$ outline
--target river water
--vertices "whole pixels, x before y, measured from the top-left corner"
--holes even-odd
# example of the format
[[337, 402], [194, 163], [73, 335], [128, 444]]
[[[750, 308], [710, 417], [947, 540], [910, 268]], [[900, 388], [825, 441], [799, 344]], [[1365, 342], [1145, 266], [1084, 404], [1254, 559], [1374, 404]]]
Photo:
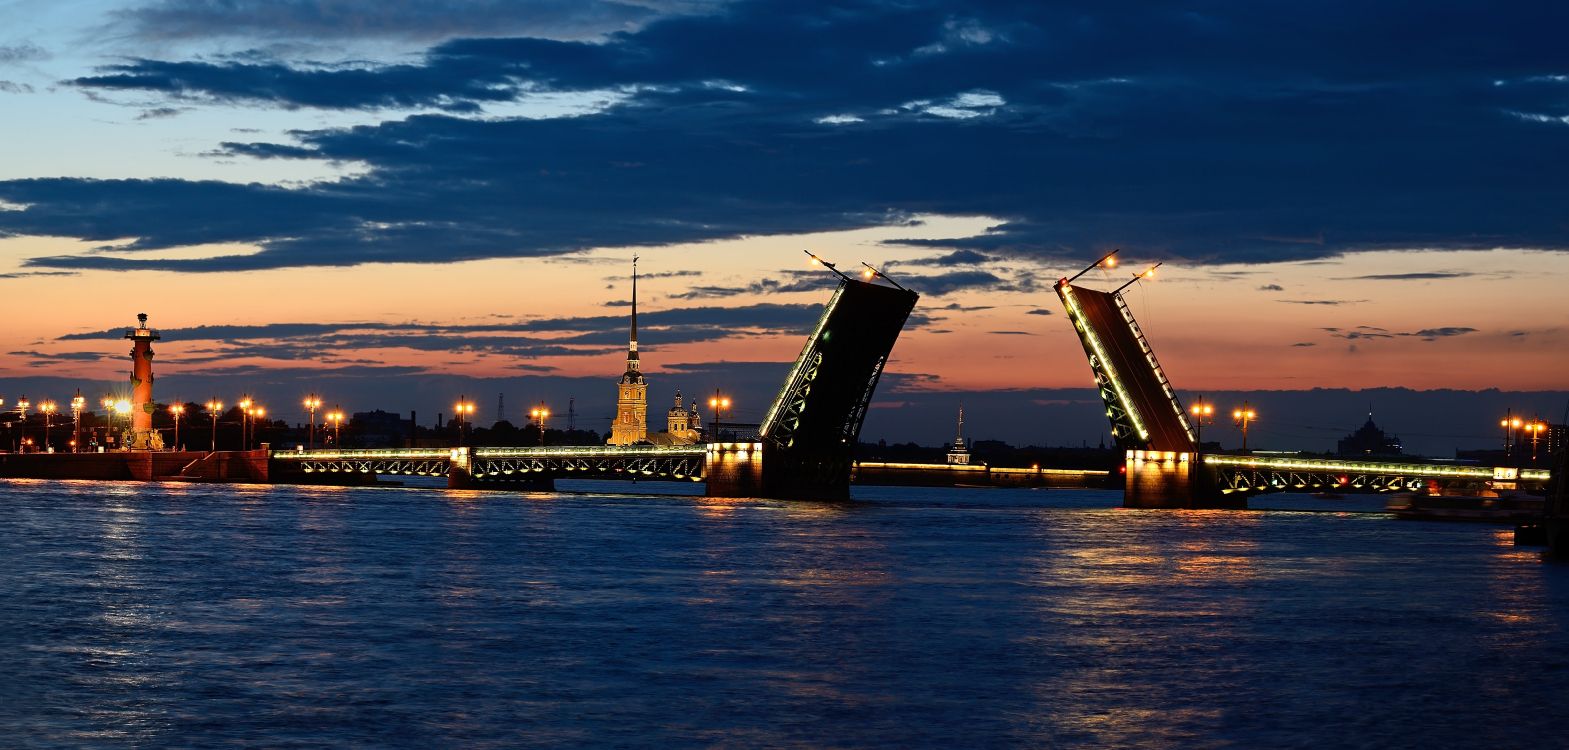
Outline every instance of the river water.
[[[857, 488], [857, 502], [843, 505], [618, 494], [650, 485], [578, 485], [579, 492], [528, 494], [401, 488], [354, 489], [0, 481], [0, 747], [1080, 747], [1564, 747], [1569, 721], [1569, 566], [1544, 563], [1535, 549], [1513, 547], [1506, 527], [1397, 521], [1377, 513], [1124, 511], [1117, 492]], [[1320, 510], [1377, 508], [1377, 503], [1278, 497], [1267, 504]]]

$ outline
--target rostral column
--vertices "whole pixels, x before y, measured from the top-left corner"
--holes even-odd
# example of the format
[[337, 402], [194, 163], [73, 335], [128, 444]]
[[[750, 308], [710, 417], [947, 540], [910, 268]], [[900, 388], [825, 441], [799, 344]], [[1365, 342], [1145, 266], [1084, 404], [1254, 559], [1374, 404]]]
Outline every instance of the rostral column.
[[152, 429], [152, 417], [156, 408], [153, 399], [153, 389], [154, 377], [152, 369], [153, 350], [151, 342], [162, 339], [156, 331], [147, 327], [147, 314], [141, 312], [138, 316], [139, 328], [126, 331], [125, 338], [133, 340], [131, 355], [133, 363], [131, 378], [132, 394], [131, 429], [125, 434], [123, 444], [129, 450], [163, 450], [164, 444], [160, 433]]

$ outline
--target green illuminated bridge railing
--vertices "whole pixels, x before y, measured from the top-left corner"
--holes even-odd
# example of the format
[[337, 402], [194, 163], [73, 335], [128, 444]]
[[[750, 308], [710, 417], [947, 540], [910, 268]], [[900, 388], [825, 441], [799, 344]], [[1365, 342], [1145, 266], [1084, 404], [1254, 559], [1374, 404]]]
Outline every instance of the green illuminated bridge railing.
[[1206, 454], [1203, 458], [1204, 464], [1222, 467], [1239, 467], [1283, 471], [1312, 472], [1338, 472], [1444, 478], [1490, 480], [1501, 479], [1546, 482], [1550, 477], [1550, 471], [1543, 469], [1517, 469], [1509, 467], [1469, 466], [1443, 464], [1279, 457], [1247, 455]]
[[473, 458], [540, 458], [563, 457], [579, 458], [598, 457], [694, 457], [704, 455], [708, 449], [706, 444], [684, 446], [558, 446], [536, 447], [500, 447], [421, 449], [363, 449], [272, 451], [270, 457], [275, 460], [320, 461], [343, 460], [450, 460], [460, 457], [465, 451]]

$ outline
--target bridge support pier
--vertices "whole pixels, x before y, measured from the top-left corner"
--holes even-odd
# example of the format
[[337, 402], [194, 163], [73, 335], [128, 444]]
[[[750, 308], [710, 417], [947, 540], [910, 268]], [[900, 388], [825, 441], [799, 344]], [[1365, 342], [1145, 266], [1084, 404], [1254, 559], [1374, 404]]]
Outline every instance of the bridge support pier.
[[1124, 499], [1124, 508], [1196, 509], [1240, 509], [1246, 507], [1246, 498], [1240, 495], [1228, 496], [1222, 494], [1213, 478], [1197, 460], [1197, 455], [1184, 452], [1132, 450], [1126, 452]]
[[705, 494], [710, 497], [765, 497], [763, 482], [763, 452], [761, 443], [751, 442], [735, 443], [709, 443], [705, 461], [704, 476], [706, 487]]
[[475, 480], [472, 474], [472, 457], [470, 451], [466, 446], [452, 449], [448, 472], [448, 489], [472, 489], [475, 485]]

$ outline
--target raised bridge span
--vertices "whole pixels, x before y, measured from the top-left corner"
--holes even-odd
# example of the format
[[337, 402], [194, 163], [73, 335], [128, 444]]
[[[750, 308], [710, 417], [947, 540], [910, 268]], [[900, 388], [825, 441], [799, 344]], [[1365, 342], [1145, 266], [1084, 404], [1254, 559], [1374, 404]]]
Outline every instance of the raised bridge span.
[[556, 478], [703, 481], [710, 496], [747, 496], [808, 499], [848, 499], [854, 449], [879, 379], [918, 295], [906, 289], [865, 282], [844, 275], [825, 307], [752, 440], [684, 446], [569, 446], [526, 448], [477, 448], [275, 451], [268, 455], [268, 472], [273, 481], [340, 483], [370, 480], [377, 476], [446, 476], [450, 487], [502, 486], [548, 489]]
[[1187, 413], [1122, 295], [1121, 290], [1106, 292], [1073, 285], [1073, 278], [1063, 278], [1054, 287], [1085, 352], [1118, 448], [1125, 452], [1124, 505], [1129, 507], [1184, 508], [1245, 508], [1248, 496], [1271, 492], [1349, 492], [1454, 491], [1465, 492], [1545, 488], [1551, 474], [1546, 470], [1464, 465], [1443, 462], [1347, 460], [1290, 455], [1203, 453]]

